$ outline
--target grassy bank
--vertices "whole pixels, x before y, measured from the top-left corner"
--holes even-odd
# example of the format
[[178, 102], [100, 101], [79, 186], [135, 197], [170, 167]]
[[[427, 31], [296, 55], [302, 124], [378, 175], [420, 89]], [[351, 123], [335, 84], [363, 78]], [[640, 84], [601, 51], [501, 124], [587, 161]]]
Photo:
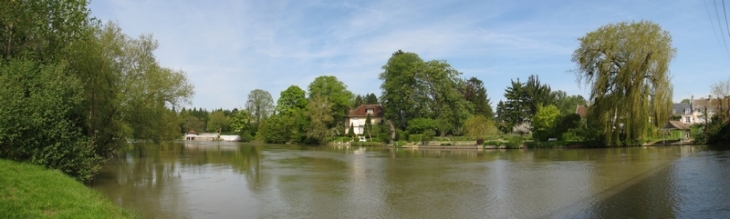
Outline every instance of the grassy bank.
[[0, 218], [136, 218], [135, 214], [116, 205], [101, 194], [91, 189], [58, 171], [52, 171], [39, 166], [5, 160], [0, 160]]

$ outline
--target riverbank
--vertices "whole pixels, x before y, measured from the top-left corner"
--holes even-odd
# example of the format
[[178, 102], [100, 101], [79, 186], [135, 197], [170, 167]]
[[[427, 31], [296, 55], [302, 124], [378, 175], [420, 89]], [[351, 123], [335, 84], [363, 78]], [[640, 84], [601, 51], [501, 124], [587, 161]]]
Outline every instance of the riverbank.
[[40, 166], [4, 160], [0, 160], [0, 218], [136, 218], [135, 214], [116, 205], [103, 195], [91, 189], [58, 171], [52, 171]]

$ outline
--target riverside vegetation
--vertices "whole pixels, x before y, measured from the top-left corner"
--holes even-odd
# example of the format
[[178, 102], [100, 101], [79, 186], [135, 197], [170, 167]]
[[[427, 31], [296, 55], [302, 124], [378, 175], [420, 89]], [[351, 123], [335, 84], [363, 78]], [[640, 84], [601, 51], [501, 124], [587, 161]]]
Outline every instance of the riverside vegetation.
[[[90, 16], [87, 0], [70, 0], [8, 1], [0, 1], [0, 137], [0, 158], [39, 165], [62, 172], [80, 181], [91, 180], [103, 163], [128, 139], [139, 139], [157, 142], [181, 138], [182, 133], [201, 130], [238, 133], [246, 141], [255, 140], [270, 143], [323, 144], [339, 136], [354, 138], [354, 133], [343, 131], [348, 110], [364, 103], [379, 104], [384, 108], [384, 120], [393, 125], [394, 136], [387, 122], [366, 125], [365, 134], [370, 141], [388, 143], [413, 139], [426, 141], [439, 137], [461, 137], [517, 144], [515, 139], [531, 138], [538, 142], [553, 138], [595, 146], [637, 146], [662, 135], [658, 129], [667, 121], [672, 91], [668, 66], [676, 52], [671, 43], [671, 36], [658, 25], [648, 21], [615, 23], [603, 26], [579, 39], [581, 45], [573, 54], [577, 79], [591, 88], [591, 95], [587, 100], [581, 96], [553, 90], [533, 74], [524, 83], [518, 79], [505, 89], [505, 101], [500, 101], [493, 112], [483, 81], [475, 77], [467, 79], [445, 60], [423, 60], [415, 53], [398, 50], [387, 61], [378, 77], [382, 80], [380, 97], [374, 94], [356, 95], [334, 76], [319, 76], [305, 90], [295, 85], [283, 91], [275, 104], [269, 92], [259, 89], [250, 92], [245, 109], [222, 110], [186, 109], [180, 107], [189, 103], [194, 91], [184, 72], [160, 66], [153, 53], [158, 44], [150, 35], [128, 36], [113, 22], [104, 23]], [[728, 142], [729, 95], [730, 82], [713, 85], [717, 106], [716, 118], [696, 138], [708, 143]], [[585, 119], [575, 114], [576, 105], [589, 105]]]

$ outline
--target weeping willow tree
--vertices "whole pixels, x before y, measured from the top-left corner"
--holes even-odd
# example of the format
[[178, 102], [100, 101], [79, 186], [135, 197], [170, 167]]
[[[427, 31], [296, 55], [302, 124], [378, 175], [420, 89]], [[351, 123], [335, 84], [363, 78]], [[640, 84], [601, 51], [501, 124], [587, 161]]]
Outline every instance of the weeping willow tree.
[[670, 83], [669, 63], [676, 53], [676, 49], [672, 47], [670, 34], [655, 23], [644, 21], [639, 22], [625, 22], [603, 26], [579, 39], [581, 45], [574, 53], [572, 59], [579, 66], [575, 71], [578, 83], [591, 87], [591, 105], [588, 111], [588, 121], [603, 134], [604, 144], [610, 146], [639, 144], [645, 140], [653, 128], [666, 123], [668, 119], [673, 87]]

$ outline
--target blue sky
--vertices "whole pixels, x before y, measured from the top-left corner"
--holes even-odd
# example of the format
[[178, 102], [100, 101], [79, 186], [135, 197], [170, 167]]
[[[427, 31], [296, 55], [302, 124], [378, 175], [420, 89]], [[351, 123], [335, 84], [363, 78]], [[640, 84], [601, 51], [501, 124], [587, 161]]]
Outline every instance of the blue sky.
[[711, 83], [728, 79], [730, 72], [730, 53], [725, 45], [730, 43], [730, 32], [727, 28], [721, 1], [459, 1], [411, 1], [389, 0], [355, 1], [209, 1], [95, 0], [90, 3], [91, 15], [103, 20], [117, 21], [127, 35], [152, 34], [160, 46], [155, 53], [162, 66], [185, 71], [196, 92], [189, 107], [218, 108], [230, 109], [243, 107], [251, 90], [262, 89], [271, 93], [275, 101], [288, 86], [297, 85], [303, 89], [319, 75], [333, 75], [346, 84], [354, 94], [381, 93], [379, 75], [390, 56], [397, 50], [417, 53], [424, 60], [445, 60], [462, 73], [464, 78], [476, 77], [483, 81], [494, 108], [502, 96], [511, 79], [526, 80], [529, 75], [535, 74], [553, 89], [588, 96], [588, 88], [579, 85], [571, 71], [577, 67], [571, 60], [572, 53], [579, 45], [577, 39], [603, 25], [625, 21], [648, 20], [657, 23], [671, 34], [677, 53], [670, 66], [676, 103], [684, 98], [708, 96]]

